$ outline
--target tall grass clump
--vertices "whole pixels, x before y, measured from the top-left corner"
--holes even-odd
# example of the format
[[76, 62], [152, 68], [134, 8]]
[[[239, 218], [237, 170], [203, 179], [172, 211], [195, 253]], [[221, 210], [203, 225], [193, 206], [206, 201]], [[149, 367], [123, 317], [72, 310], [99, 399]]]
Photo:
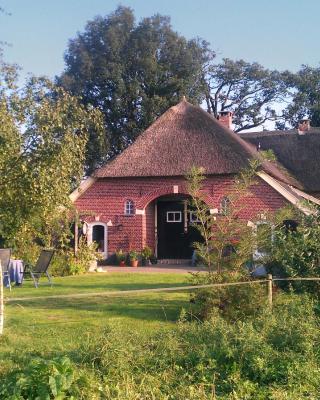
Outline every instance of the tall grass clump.
[[313, 302], [306, 297], [292, 297], [284, 301], [279, 298], [273, 312], [266, 310], [254, 318], [230, 322], [218, 315], [204, 323], [194, 322], [186, 322], [183, 316], [175, 329], [163, 330], [152, 336], [143, 338], [139, 333], [126, 332], [122, 329], [110, 326], [101, 338], [83, 347], [83, 361], [91, 367], [100, 377], [101, 390], [106, 399], [220, 399], [253, 399], [288, 399], [293, 400], [304, 399], [316, 399], [320, 390], [319, 326]]
[[216, 314], [204, 322], [190, 321], [184, 312], [175, 327], [162, 329], [152, 334], [141, 331], [127, 331], [123, 325], [108, 325], [102, 335], [96, 337], [90, 336], [75, 355], [58, 359], [33, 361], [26, 367], [2, 377], [0, 384], [0, 399], [56, 399], [157, 400], [285, 400], [318, 399], [320, 391], [320, 355], [319, 308], [315, 302], [305, 295], [279, 295], [271, 312], [267, 307], [251, 318], [228, 319]]

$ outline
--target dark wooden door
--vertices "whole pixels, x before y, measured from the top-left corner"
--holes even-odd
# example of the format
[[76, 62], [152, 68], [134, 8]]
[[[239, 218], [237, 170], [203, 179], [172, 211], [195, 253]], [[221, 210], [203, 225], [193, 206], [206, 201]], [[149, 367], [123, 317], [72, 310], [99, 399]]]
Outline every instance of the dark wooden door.
[[163, 258], [174, 259], [180, 259], [187, 258], [185, 246], [184, 219], [184, 206], [183, 202], [176, 202], [166, 201], [164, 202], [158, 202], [158, 258], [163, 259]]
[[157, 206], [158, 246], [158, 259], [189, 259], [192, 257], [193, 249], [193, 243], [202, 239], [195, 228], [190, 226], [189, 216], [189, 212], [186, 212], [186, 207], [183, 201], [179, 202], [175, 201], [160, 201]]
[[98, 244], [97, 252], [104, 252], [104, 247], [105, 247], [104, 243], [105, 239], [105, 229], [103, 225], [94, 225], [92, 228], [92, 241]]

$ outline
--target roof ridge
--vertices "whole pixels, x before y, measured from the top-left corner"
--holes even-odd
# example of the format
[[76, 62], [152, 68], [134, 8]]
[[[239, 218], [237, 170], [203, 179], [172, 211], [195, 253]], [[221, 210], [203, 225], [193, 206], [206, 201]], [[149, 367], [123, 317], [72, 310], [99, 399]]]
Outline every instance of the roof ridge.
[[208, 175], [236, 173], [247, 166], [250, 159], [254, 158], [260, 161], [263, 169], [276, 178], [282, 181], [295, 186], [300, 185], [289, 174], [274, 163], [265, 161], [253, 145], [245, 140], [236, 133], [224, 126], [214, 116], [203, 109], [183, 99], [178, 103], [170, 108], [160, 116], [145, 130], [138, 136], [136, 140], [121, 153], [96, 171], [93, 176], [97, 177], [168, 176], [185, 175], [192, 164], [203, 167]]
[[320, 192], [320, 176], [318, 172], [320, 167], [320, 131], [313, 133], [309, 132], [304, 135], [300, 135], [296, 132], [268, 134], [260, 135], [247, 134], [241, 135], [243, 139], [257, 148], [258, 147], [262, 150], [272, 150], [276, 157], [277, 163], [288, 171], [295, 179], [300, 184], [291, 184], [300, 189], [310, 192]]

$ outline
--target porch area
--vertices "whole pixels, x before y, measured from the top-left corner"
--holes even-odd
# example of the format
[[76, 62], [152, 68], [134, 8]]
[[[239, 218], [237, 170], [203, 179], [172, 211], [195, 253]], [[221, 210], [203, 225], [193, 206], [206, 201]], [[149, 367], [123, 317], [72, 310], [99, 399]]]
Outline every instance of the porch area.
[[127, 274], [128, 273], [160, 273], [171, 274], [169, 273], [180, 274], [203, 272], [207, 270], [203, 267], [196, 267], [186, 263], [187, 264], [160, 264], [148, 266], [140, 266], [136, 268], [131, 267], [127, 266], [123, 267], [115, 266], [99, 266], [97, 270], [99, 272], [113, 273], [114, 272]]

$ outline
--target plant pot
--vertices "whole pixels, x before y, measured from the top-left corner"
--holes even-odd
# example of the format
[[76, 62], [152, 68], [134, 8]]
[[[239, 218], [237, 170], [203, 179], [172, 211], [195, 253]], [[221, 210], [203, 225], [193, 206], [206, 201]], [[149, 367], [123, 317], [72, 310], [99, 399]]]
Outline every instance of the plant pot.
[[125, 265], [125, 261], [123, 260], [119, 262], [119, 266], [121, 267], [124, 267]]
[[131, 260], [131, 267], [138, 267], [138, 260]]
[[145, 266], [150, 266], [151, 264], [151, 263], [150, 259], [147, 259], [143, 258], [142, 261], [142, 265]]

